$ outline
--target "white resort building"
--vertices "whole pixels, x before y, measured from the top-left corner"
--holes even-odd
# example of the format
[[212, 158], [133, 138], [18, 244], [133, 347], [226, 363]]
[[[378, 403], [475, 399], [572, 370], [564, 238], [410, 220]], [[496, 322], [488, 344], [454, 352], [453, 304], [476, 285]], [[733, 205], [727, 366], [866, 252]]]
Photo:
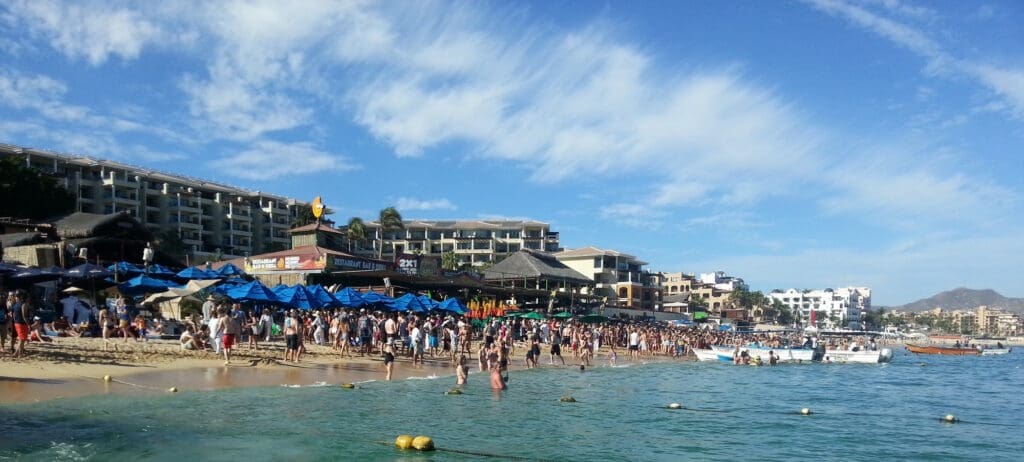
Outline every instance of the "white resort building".
[[226, 185], [107, 160], [0, 144], [0, 156], [17, 156], [24, 160], [25, 165], [49, 174], [77, 197], [76, 211], [98, 214], [127, 212], [152, 231], [175, 230], [182, 239], [187, 249], [197, 262], [218, 254], [225, 257], [244, 256], [289, 248], [291, 240], [288, 230], [297, 212], [297, 208], [306, 203], [285, 197]]
[[828, 288], [821, 290], [805, 290], [789, 289], [785, 291], [773, 291], [767, 295], [772, 299], [779, 301], [799, 316], [803, 325], [809, 325], [812, 310], [816, 312], [816, 324], [826, 327], [845, 327], [852, 323], [859, 323], [862, 314], [871, 308], [871, 289], [864, 287], [846, 287], [837, 289]]

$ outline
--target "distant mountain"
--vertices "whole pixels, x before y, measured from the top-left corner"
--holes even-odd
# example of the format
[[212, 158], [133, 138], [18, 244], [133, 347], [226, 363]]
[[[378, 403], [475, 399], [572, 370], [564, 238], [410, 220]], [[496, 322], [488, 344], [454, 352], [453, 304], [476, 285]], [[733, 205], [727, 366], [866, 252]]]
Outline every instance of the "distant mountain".
[[899, 306], [886, 307], [887, 310], [895, 310], [915, 312], [920, 312], [940, 307], [945, 310], [972, 309], [982, 306], [993, 308], [1000, 308], [1019, 313], [1024, 313], [1024, 298], [1008, 298], [991, 289], [977, 290], [965, 288], [959, 288], [943, 292], [928, 298]]

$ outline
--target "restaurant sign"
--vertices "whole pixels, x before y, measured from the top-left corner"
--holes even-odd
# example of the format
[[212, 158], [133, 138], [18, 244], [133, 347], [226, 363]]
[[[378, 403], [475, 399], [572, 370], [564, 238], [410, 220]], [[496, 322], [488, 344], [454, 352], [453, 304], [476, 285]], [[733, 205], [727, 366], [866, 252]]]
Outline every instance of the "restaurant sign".
[[419, 271], [420, 257], [416, 255], [406, 254], [400, 254], [396, 259], [396, 271], [400, 273], [411, 275], [417, 275]]
[[325, 259], [313, 256], [296, 255], [292, 256], [284, 256], [272, 258], [253, 258], [246, 261], [246, 271], [272, 271], [295, 270], [321, 270], [325, 268]]
[[337, 269], [345, 270], [368, 271], [385, 271], [387, 268], [387, 263], [382, 261], [376, 261], [350, 257], [335, 256], [332, 260], [333, 266]]

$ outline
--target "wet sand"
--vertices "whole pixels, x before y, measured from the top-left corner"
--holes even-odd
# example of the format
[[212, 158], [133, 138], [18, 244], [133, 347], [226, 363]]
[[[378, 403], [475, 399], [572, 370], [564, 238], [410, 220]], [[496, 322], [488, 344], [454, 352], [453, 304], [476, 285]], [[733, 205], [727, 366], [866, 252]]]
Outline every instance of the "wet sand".
[[[125, 394], [168, 393], [173, 386], [180, 392], [238, 387], [353, 383], [384, 379], [385, 371], [383, 361], [377, 356], [342, 358], [331, 348], [307, 344], [308, 351], [299, 363], [283, 362], [283, 342], [278, 341], [260, 345], [259, 350], [235, 349], [230, 366], [224, 366], [223, 357], [209, 352], [182, 351], [176, 341], [112, 342], [110, 350], [104, 351], [102, 339], [60, 339], [53, 343], [29, 343], [30, 356], [12, 361], [8, 349], [0, 360], [0, 403], [29, 402], [102, 394]], [[394, 368], [393, 380], [420, 377], [455, 375], [450, 360], [428, 359], [424, 365], [414, 365], [407, 358], [399, 358]], [[112, 378], [108, 383], [103, 378], [108, 375]]]

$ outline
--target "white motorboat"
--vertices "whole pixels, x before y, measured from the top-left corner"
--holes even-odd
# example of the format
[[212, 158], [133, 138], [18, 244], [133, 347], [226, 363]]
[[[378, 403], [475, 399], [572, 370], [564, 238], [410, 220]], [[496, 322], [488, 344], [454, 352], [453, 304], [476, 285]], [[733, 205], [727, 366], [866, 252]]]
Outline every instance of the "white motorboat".
[[982, 348], [981, 351], [981, 355], [985, 356], [994, 355], [1002, 355], [1010, 353], [1012, 350], [1012, 348]]
[[837, 363], [856, 363], [867, 364], [886, 363], [891, 361], [893, 357], [893, 351], [888, 348], [882, 348], [877, 350], [858, 351], [826, 349], [824, 357], [822, 361], [828, 363], [828, 362]]
[[[739, 352], [746, 351], [751, 358], [761, 357], [762, 361], [766, 364], [769, 360], [769, 353], [773, 353], [777, 357], [779, 362], [811, 362], [815, 351], [808, 348], [773, 348], [757, 346], [739, 346]], [[711, 348], [720, 355], [724, 355], [728, 358], [732, 358], [733, 354], [736, 350], [736, 346], [720, 345], [716, 345]]]

